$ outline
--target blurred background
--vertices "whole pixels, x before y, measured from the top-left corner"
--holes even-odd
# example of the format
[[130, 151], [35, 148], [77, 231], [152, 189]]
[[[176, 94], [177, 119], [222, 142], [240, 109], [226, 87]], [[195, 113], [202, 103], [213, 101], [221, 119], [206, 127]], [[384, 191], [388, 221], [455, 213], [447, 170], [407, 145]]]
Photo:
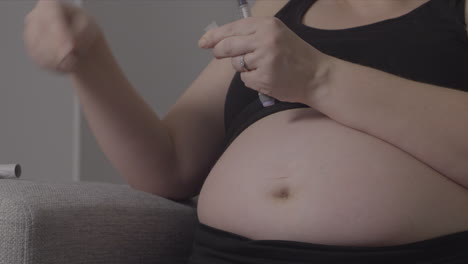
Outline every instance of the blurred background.
[[[127, 184], [122, 176], [115, 170], [99, 148], [88, 127], [67, 76], [48, 72], [40, 69], [31, 62], [24, 48], [22, 37], [24, 16], [36, 5], [36, 0], [1, 0], [0, 5], [0, 31], [2, 44], [0, 50], [0, 164], [10, 164], [19, 163], [22, 167], [21, 179], [45, 182], [64, 182], [85, 181]], [[114, 54], [129, 80], [161, 119], [213, 57], [211, 52], [197, 48], [197, 41], [203, 35], [205, 27], [214, 20], [220, 25], [239, 19], [239, 14], [235, 0], [82, 0], [82, 6], [95, 17], [105, 33]]]

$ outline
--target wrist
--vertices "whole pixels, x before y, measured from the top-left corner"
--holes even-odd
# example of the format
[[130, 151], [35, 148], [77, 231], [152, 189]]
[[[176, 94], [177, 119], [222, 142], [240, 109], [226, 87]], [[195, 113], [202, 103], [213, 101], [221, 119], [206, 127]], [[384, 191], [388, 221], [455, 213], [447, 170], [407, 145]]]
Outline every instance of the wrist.
[[316, 60], [316, 69], [309, 83], [308, 90], [307, 88], [306, 104], [322, 112], [330, 100], [331, 94], [331, 86], [333, 69], [335, 68], [336, 62], [337, 59], [333, 57], [323, 53], [316, 51], [320, 54]]
[[110, 49], [104, 36], [100, 31], [97, 35], [94, 41], [84, 53], [78, 55], [80, 56], [78, 60], [74, 71], [72, 72], [75, 74], [79, 74], [97, 67], [99, 67], [98, 64], [102, 64], [104, 62], [109, 58]]

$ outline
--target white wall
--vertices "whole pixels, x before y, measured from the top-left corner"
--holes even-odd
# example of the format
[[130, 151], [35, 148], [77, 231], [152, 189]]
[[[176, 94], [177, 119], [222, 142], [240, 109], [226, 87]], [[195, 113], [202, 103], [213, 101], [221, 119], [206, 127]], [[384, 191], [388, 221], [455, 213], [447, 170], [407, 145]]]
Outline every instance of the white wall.
[[39, 69], [31, 62], [24, 49], [22, 37], [24, 16], [34, 7], [35, 1], [2, 0], [0, 4], [0, 32], [1, 36], [0, 57], [0, 164], [18, 163], [22, 165], [23, 173], [20, 178], [41, 181], [66, 182], [72, 181], [73, 156], [73, 96], [70, 84], [65, 77], [47, 73]]
[[[24, 50], [21, 36], [24, 16], [31, 10], [37, 0], [0, 0], [0, 31], [3, 45], [0, 49], [0, 137], [0, 164], [11, 163], [20, 163], [23, 168], [23, 174], [21, 178], [42, 181], [50, 181], [71, 182], [74, 174], [79, 173], [80, 180], [120, 183], [125, 182], [99, 149], [84, 119], [84, 115], [76, 116], [73, 91], [67, 78], [39, 70], [31, 63]], [[206, 26], [214, 19], [221, 25], [235, 20], [240, 17], [234, 0], [84, 0], [84, 6], [97, 20], [103, 29], [116, 57], [130, 81], [141, 94], [161, 119], [212, 58], [212, 53], [197, 48], [197, 42], [203, 33]], [[75, 169], [73, 162], [80, 161]]]

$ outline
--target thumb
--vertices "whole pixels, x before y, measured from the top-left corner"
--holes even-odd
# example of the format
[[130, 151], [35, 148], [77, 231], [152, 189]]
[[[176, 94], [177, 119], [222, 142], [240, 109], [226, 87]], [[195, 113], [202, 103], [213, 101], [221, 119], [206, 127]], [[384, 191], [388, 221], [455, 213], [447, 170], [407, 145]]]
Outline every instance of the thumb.
[[255, 79], [256, 81], [257, 70], [252, 70], [254, 71], [241, 72], [240, 75], [241, 79], [244, 83], [246, 87], [256, 90], [259, 88], [254, 84], [256, 83]]

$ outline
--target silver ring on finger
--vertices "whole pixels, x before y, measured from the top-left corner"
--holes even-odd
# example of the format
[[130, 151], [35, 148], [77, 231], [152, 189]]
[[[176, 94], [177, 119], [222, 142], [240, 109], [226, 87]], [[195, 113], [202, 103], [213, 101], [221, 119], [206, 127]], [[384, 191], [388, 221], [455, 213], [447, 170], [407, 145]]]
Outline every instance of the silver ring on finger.
[[245, 55], [246, 54], [242, 55], [240, 59], [240, 63], [241, 69], [245, 70], [246, 71], [251, 71], [248, 67], [245, 61]]

